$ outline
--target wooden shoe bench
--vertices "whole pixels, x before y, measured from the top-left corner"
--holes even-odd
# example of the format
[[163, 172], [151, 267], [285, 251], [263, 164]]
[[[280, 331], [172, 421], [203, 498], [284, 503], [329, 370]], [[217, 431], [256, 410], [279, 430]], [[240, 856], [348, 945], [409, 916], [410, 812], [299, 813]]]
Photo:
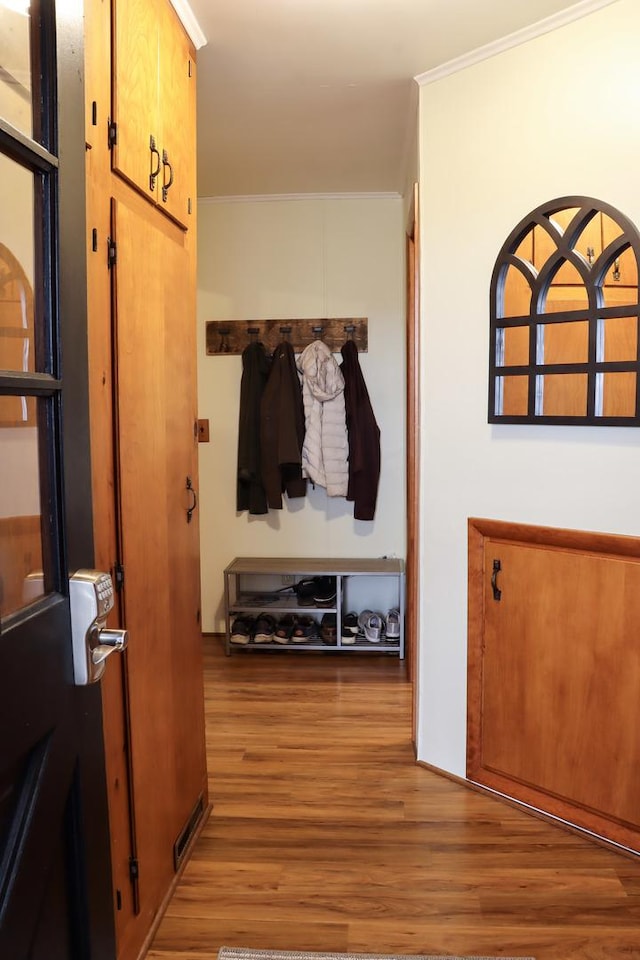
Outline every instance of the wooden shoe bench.
[[[386, 653], [404, 659], [404, 632], [405, 568], [403, 560], [396, 558], [359, 559], [283, 558], [243, 558], [235, 558], [224, 570], [225, 638], [226, 655], [236, 651], [320, 651], [331, 653]], [[231, 628], [235, 618], [244, 615], [257, 617], [262, 613], [269, 613], [277, 620], [287, 614], [313, 617], [318, 622], [318, 637], [304, 642], [289, 641], [285, 644], [275, 642], [238, 644], [231, 643]], [[359, 631], [354, 643], [343, 643], [341, 635], [342, 616], [351, 612], [359, 614], [366, 609], [381, 613], [386, 620], [389, 610], [395, 607], [399, 610], [400, 636], [389, 640], [384, 632], [379, 642], [370, 642]], [[301, 605], [293, 588], [300, 580], [318, 576], [336, 577], [336, 599], [329, 605]], [[336, 615], [337, 639], [335, 645], [328, 645], [320, 638], [320, 622], [326, 613]]]

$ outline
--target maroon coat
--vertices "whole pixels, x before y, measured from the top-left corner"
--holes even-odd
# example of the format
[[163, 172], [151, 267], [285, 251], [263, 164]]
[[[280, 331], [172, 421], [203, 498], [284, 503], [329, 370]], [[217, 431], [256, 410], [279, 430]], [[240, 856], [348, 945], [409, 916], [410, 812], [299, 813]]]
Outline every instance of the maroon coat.
[[368, 391], [359, 363], [358, 352], [355, 342], [348, 340], [343, 346], [341, 351], [343, 359], [340, 369], [344, 377], [345, 384], [344, 393], [349, 444], [349, 476], [347, 500], [354, 502], [354, 519], [372, 521], [375, 513], [380, 471], [380, 431], [372, 409]]
[[302, 478], [301, 453], [305, 431], [302, 392], [293, 349], [289, 342], [283, 341], [275, 349], [268, 378], [262, 395], [260, 415], [260, 437], [262, 482], [266, 492], [268, 507], [282, 510], [282, 493], [286, 492], [289, 498], [306, 496], [306, 479]]

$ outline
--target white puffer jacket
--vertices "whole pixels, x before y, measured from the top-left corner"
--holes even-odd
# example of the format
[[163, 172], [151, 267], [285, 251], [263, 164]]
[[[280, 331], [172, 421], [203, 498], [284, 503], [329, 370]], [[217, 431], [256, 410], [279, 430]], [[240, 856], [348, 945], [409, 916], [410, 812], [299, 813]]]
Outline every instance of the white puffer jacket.
[[298, 358], [297, 366], [301, 376], [305, 416], [305, 437], [302, 452], [302, 471], [314, 484], [325, 487], [329, 496], [346, 496], [348, 483], [348, 438], [346, 424], [343, 375], [328, 346], [323, 341], [317, 340], [307, 346]]

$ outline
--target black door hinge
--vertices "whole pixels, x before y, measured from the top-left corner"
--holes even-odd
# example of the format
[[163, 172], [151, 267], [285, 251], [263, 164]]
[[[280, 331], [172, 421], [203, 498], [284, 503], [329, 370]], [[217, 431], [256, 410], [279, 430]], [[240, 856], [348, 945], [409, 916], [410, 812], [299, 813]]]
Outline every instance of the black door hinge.
[[130, 880], [136, 882], [139, 878], [139, 863], [137, 859], [132, 856], [129, 861], [129, 872]]
[[124, 584], [124, 566], [120, 563], [116, 563], [114, 566], [114, 570], [115, 588], [116, 592], [120, 592], [123, 588]]
[[108, 124], [108, 145], [109, 149], [118, 144], [117, 143], [117, 123], [109, 121]]
[[117, 249], [116, 242], [109, 238], [107, 240], [107, 245], [108, 249], [107, 254], [108, 258], [107, 263], [109, 269], [116, 265], [117, 261]]

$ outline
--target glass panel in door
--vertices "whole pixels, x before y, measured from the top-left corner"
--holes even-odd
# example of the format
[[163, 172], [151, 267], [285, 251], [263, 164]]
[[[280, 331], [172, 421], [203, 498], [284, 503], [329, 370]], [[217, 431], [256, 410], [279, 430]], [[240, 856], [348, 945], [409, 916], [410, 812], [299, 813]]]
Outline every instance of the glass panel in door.
[[31, 47], [30, 38], [31, 20], [28, 0], [0, 0], [0, 116], [27, 136], [33, 136], [33, 125], [31, 67]]

